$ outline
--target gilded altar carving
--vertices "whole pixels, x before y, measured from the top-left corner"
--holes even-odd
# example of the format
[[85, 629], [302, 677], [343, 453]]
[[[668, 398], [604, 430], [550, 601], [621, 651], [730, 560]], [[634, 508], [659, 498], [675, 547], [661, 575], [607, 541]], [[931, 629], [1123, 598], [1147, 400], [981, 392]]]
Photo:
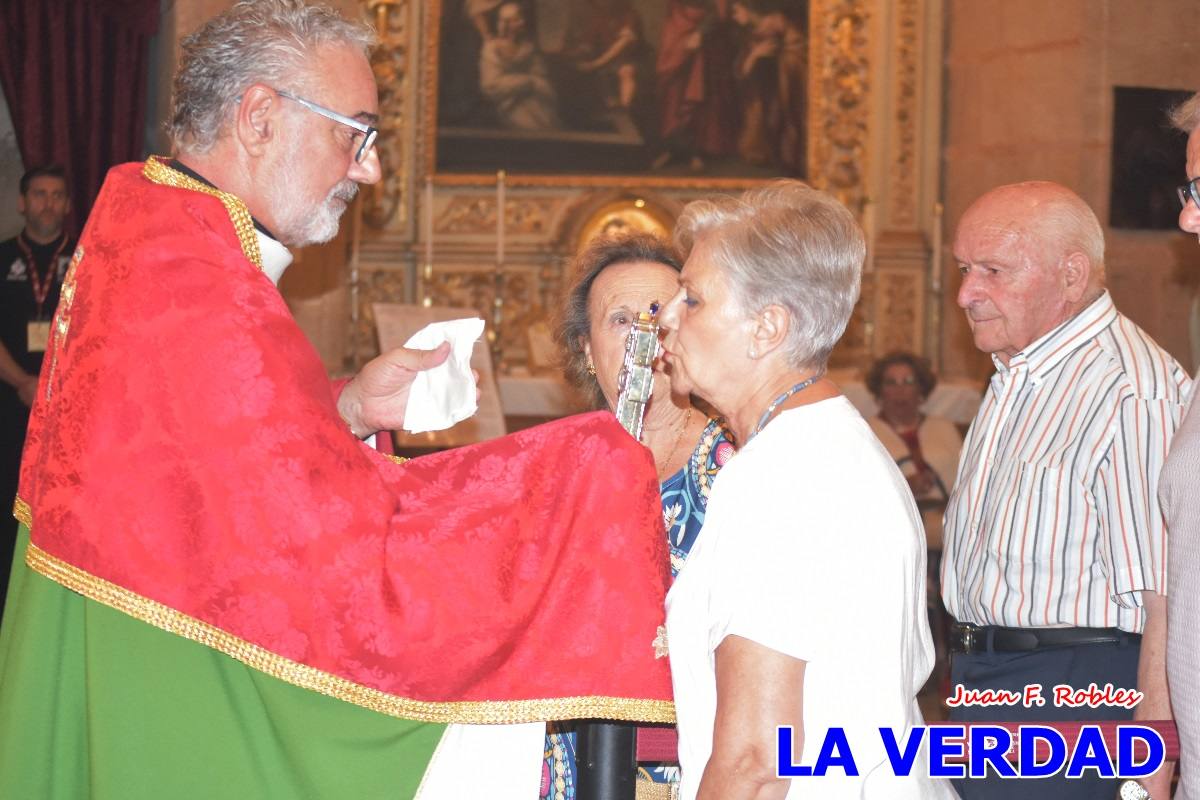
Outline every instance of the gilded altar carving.
[[[434, 101], [432, 43], [423, 41], [431, 6], [409, 0], [360, 0], [381, 41], [372, 61], [380, 87], [380, 154], [385, 178], [379, 186], [363, 187], [366, 228], [384, 229], [365, 264], [360, 262], [354, 358], [360, 362], [374, 340], [372, 302], [424, 302], [474, 309], [499, 332], [495, 344], [500, 373], [527, 368], [526, 330], [545, 325], [561, 301], [565, 266], [580, 244], [596, 229], [637, 222], [671, 224], [685, 202], [713, 190], [731, 191], [755, 181], [700, 177], [656, 183], [647, 176], [508, 176], [505, 215], [508, 255], [502, 274], [496, 274], [493, 252], [497, 208], [488, 175], [433, 175], [435, 260], [432, 270], [425, 271], [417, 209], [424, 201], [413, 186], [423, 181], [433, 162], [429, 150], [432, 131], [416, 127]], [[831, 193], [859, 214], [870, 195], [886, 228], [918, 232], [923, 137], [927, 136], [922, 108], [926, 7], [922, 0], [893, 0], [886, 6], [861, 0], [809, 0], [808, 182]], [[921, 352], [926, 279], [919, 266], [879, 257], [863, 277], [862, 297], [830, 363], [863, 368], [882, 350], [902, 345]], [[886, 87], [889, 96], [872, 112], [872, 75]], [[642, 217], [649, 208], [628, 205], [640, 198], [663, 213]], [[886, 129], [869, 140], [874, 123]], [[888, 166], [872, 173], [870, 161]]]
[[412, 214], [412, 205], [409, 201], [411, 171], [415, 160], [412, 146], [416, 138], [409, 132], [411, 112], [409, 108], [412, 76], [410, 51], [417, 44], [412, 37], [415, 26], [412, 19], [413, 13], [409, 0], [364, 0], [367, 17], [376, 29], [379, 42], [372, 54], [371, 62], [379, 92], [379, 135], [376, 146], [382, 169], [382, 179], [377, 185], [362, 187], [364, 198], [363, 220], [373, 228], [384, 228], [395, 223], [405, 224]]
[[861, 209], [865, 195], [864, 184], [867, 162], [868, 105], [870, 52], [868, 4], [864, 0], [814, 0], [810, 15], [812, 23], [809, 93], [811, 108], [808, 162], [810, 166], [810, 182], [816, 187], [830, 192], [852, 209]]
[[870, 319], [870, 311], [872, 307], [873, 283], [868, 276], [864, 276], [860, 298], [853, 311], [845, 332], [830, 355], [829, 366], [833, 369], [864, 369], [870, 362], [870, 342], [872, 330]]
[[918, 305], [923, 283], [923, 274], [918, 271], [897, 271], [880, 274], [877, 278], [878, 296], [875, 306], [875, 319], [878, 355], [888, 351], [900, 349], [915, 352], [922, 352], [921, 327]]
[[887, 221], [891, 228], [910, 228], [918, 224], [915, 215], [917, 199], [917, 118], [918, 114], [917, 91], [919, 76], [919, 0], [897, 0], [896, 28], [892, 36], [895, 44], [892, 94], [892, 105], [889, 111], [890, 156], [888, 173], [890, 180]]
[[472, 269], [445, 269], [441, 270], [430, 270], [422, 276], [419, 282], [419, 292], [423, 303], [437, 306], [470, 309], [475, 311], [486, 320], [491, 320], [497, 284], [494, 270]]
[[[452, 197], [449, 203], [434, 219], [435, 234], [470, 234], [495, 235], [497, 228], [497, 204], [494, 196], [480, 196], [461, 195]], [[519, 196], [505, 198], [505, 230], [507, 235], [534, 236], [544, 236], [549, 232], [555, 211], [560, 202], [551, 198]]]
[[352, 321], [352, 328], [349, 347], [351, 348], [351, 363], [362, 364], [378, 351], [374, 314], [372, 308], [372, 303], [402, 303], [406, 301], [407, 289], [407, 281], [405, 272], [391, 269], [360, 269], [357, 311]]
[[526, 331], [533, 325], [546, 322], [552, 314], [546, 302], [557, 299], [557, 291], [547, 292], [545, 286], [557, 287], [557, 281], [533, 265], [507, 266], [499, 272], [492, 268], [455, 267], [425, 270], [420, 277], [418, 291], [422, 302], [428, 305], [460, 308], [477, 314], [488, 322], [488, 336], [498, 372], [502, 374], [520, 370], [527, 366], [529, 352]]
[[[861, 214], [867, 200], [868, 149], [871, 42], [870, 32], [871, 6], [864, 0], [813, 0], [810, 11], [810, 54], [808, 160], [811, 184], [834, 195], [851, 209]], [[861, 294], [845, 333], [829, 359], [833, 368], [865, 367], [870, 361], [873, 337], [873, 325], [870, 312], [875, 288], [872, 274], [864, 273]]]
[[566, 253], [576, 253], [597, 235], [629, 230], [651, 233], [669, 239], [674, 223], [684, 204], [676, 198], [669, 198], [656, 192], [632, 192], [627, 191], [591, 192], [582, 194], [566, 205], [552, 238], [556, 249]]

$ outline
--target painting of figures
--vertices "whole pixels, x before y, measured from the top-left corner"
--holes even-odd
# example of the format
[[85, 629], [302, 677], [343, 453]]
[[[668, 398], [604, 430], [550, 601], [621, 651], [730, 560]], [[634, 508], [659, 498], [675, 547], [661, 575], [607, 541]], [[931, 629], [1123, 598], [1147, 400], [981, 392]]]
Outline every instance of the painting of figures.
[[758, 178], [806, 175], [808, 55], [808, 0], [440, 0], [429, 17], [435, 46], [428, 78], [435, 82], [430, 105], [432, 168], [437, 173], [481, 173], [502, 169], [533, 175], [634, 175], [653, 178]]

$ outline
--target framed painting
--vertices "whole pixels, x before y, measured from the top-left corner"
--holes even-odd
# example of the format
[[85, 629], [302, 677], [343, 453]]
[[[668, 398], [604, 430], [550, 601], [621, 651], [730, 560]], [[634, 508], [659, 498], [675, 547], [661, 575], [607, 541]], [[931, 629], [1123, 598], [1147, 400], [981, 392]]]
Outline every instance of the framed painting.
[[1171, 110], [1191, 97], [1192, 91], [1120, 86], [1114, 88], [1109, 225], [1114, 228], [1176, 231], [1180, 207], [1174, 189], [1188, 178], [1182, 168], [1186, 160], [1186, 135], [1169, 127], [1168, 116]]
[[808, 0], [432, 0], [427, 12], [424, 118], [426, 170], [444, 184], [490, 180], [502, 168], [517, 182], [545, 184], [626, 184], [632, 175], [643, 185], [743, 184], [775, 176], [807, 177], [810, 64]]

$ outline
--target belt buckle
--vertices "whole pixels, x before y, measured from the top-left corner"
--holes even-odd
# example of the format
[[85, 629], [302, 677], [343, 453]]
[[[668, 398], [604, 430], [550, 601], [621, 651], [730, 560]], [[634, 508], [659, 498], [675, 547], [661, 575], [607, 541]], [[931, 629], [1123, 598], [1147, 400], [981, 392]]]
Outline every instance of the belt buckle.
[[973, 626], [960, 622], [957, 628], [960, 649], [965, 654], [972, 653], [976, 643], [976, 630]]

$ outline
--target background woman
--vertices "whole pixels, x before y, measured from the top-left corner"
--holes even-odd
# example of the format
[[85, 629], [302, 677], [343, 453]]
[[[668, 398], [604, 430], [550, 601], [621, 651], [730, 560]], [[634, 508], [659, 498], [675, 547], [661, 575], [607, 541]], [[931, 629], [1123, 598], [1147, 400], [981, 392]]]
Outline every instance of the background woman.
[[923, 513], [930, 548], [941, 550], [941, 517], [956, 475], [962, 438], [954, 424], [947, 419], [923, 414], [921, 408], [937, 384], [937, 379], [926, 360], [908, 352], [893, 352], [876, 361], [868, 372], [865, 382], [879, 406], [878, 415], [867, 420], [871, 427], [903, 472]]
[[873, 364], [866, 377], [866, 386], [875, 397], [880, 411], [867, 422], [902, 471], [918, 503], [925, 531], [928, 551], [927, 586], [930, 620], [936, 653], [934, 674], [929, 684], [937, 689], [948, 677], [948, 658], [947, 635], [950, 622], [940, 599], [940, 569], [943, 516], [957, 472], [962, 437], [953, 423], [945, 418], [925, 414], [920, 410], [937, 384], [937, 379], [926, 360], [911, 353], [898, 351], [884, 356]]
[[[673, 389], [695, 393], [724, 415], [740, 448], [713, 485], [704, 530], [668, 595], [667, 626], [679, 732], [683, 798], [847, 797], [926, 798], [953, 797], [952, 789], [921, 776], [898, 778], [889, 770], [878, 727], [890, 728], [901, 741], [922, 720], [915, 698], [932, 665], [932, 648], [925, 612], [925, 551], [918, 513], [905, 480], [860, 415], [823, 374], [829, 353], [844, 331], [857, 298], [865, 249], [863, 237], [849, 212], [830, 196], [796, 182], [784, 181], [734, 197], [694, 202], [685, 209], [676, 229], [677, 241], [689, 252], [678, 293], [661, 313]], [[830, 728], [844, 730], [860, 775], [852, 777], [835, 768], [829, 776], [789, 780], [777, 777], [777, 731], [782, 725], [793, 726], [798, 763], [813, 765]]]
[[[680, 261], [670, 244], [645, 233], [627, 233], [595, 239], [575, 260], [574, 277], [556, 332], [568, 379], [586, 395], [593, 407], [614, 409], [618, 395], [617, 378], [623, 363], [626, 336], [639, 311], [648, 311], [652, 303], [663, 304], [677, 292]], [[704, 522], [709, 489], [718, 470], [734, 451], [723, 424], [692, 405], [687, 394], [675, 392], [660, 363], [656, 368], [653, 394], [645, 410], [643, 441], [653, 453], [660, 481], [665, 525], [670, 547], [672, 577], [680, 570]], [[574, 787], [574, 733], [561, 730], [548, 735], [542, 797], [570, 797]], [[654, 775], [661, 780], [676, 776], [662, 768]]]

